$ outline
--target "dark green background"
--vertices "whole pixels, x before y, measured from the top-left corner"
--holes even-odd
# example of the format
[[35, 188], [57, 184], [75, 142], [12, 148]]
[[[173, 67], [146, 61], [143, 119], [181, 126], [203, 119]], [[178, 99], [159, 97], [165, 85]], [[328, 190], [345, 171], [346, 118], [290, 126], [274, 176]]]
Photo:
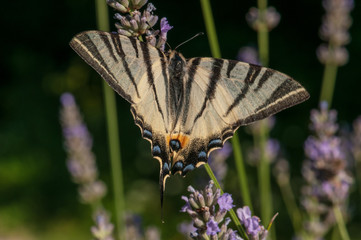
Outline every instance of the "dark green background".
[[[0, 239], [5, 236], [16, 236], [20, 239], [66, 239], [90, 239], [89, 228], [91, 224], [90, 209], [78, 202], [76, 187], [71, 181], [65, 166], [66, 155], [63, 149], [63, 142], [59, 120], [59, 96], [64, 92], [69, 91], [74, 94], [94, 140], [94, 150], [102, 178], [111, 189], [110, 174], [102, 92], [102, 79], [73, 52], [68, 44], [75, 34], [82, 31], [96, 29], [94, 1], [82, 0], [51, 1], [39, 0], [35, 1], [10, 1], [2, 2], [0, 10], [1, 37], [0, 82]], [[310, 100], [277, 115], [277, 123], [272, 136], [280, 140], [287, 158], [292, 165], [293, 183], [297, 197], [301, 181], [300, 171], [303, 158], [303, 142], [308, 135], [309, 111], [317, 106], [324, 67], [317, 60], [315, 51], [321, 42], [318, 33], [324, 11], [320, 1], [309, 0], [299, 1], [272, 0], [268, 3], [276, 8], [282, 17], [279, 26], [270, 33], [270, 67], [292, 76], [306, 87], [311, 96]], [[158, 185], [159, 166], [157, 161], [151, 159], [148, 143], [141, 139], [138, 128], [134, 124], [126, 101], [117, 96], [121, 147], [122, 151], [127, 210], [142, 215], [144, 226], [156, 225], [162, 229], [164, 239], [183, 239], [177, 232], [177, 224], [189, 217], [179, 211], [184, 202], [180, 198], [189, 184], [200, 186], [198, 179], [209, 181], [203, 167], [194, 171], [186, 178], [175, 177], [168, 181], [165, 199], [165, 224], [160, 224], [160, 215]], [[354, 21], [350, 31], [353, 40], [347, 47], [350, 54], [350, 62], [339, 70], [335, 91], [333, 107], [338, 110], [340, 121], [344, 127], [361, 113], [361, 99], [360, 94], [361, 80], [360, 73], [361, 45], [360, 10], [356, 7], [352, 13]], [[245, 14], [257, 1], [211, 1], [223, 58], [235, 59], [239, 48], [246, 46], [257, 46], [257, 35], [245, 22]], [[153, 1], [159, 17], [166, 17], [174, 28], [168, 33], [168, 42], [173, 47], [197, 33], [205, 30], [199, 1], [160, 1]], [[290, 239], [292, 235], [288, 222], [288, 217], [276, 185], [273, 185], [275, 210], [281, 213], [275, 224], [280, 239]], [[199, 37], [179, 49], [186, 57], [211, 56], [207, 37]], [[227, 160], [230, 168], [225, 184], [225, 190], [233, 194], [237, 207], [243, 206], [236, 181], [233, 158]], [[254, 204], [258, 205], [255, 169], [249, 167], [250, 182]], [[249, 145], [252, 140], [242, 129], [240, 133], [243, 146]], [[112, 194], [110, 190], [105, 202], [106, 207], [112, 209]], [[351, 226], [357, 226], [359, 216], [354, 214]], [[114, 21], [110, 19], [112, 31]]]

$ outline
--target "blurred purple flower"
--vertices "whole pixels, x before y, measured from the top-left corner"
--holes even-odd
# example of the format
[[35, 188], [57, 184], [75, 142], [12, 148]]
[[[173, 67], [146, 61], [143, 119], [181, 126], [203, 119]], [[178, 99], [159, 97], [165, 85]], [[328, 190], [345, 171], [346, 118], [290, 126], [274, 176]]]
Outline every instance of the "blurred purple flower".
[[254, 7], [250, 8], [246, 16], [246, 19], [249, 25], [256, 31], [258, 31], [262, 25], [267, 27], [268, 31], [270, 31], [277, 26], [279, 22], [281, 17], [274, 7], [268, 7], [265, 13], [263, 14], [260, 13], [259, 9], [258, 9]]
[[253, 47], [241, 47], [243, 48], [239, 49], [238, 54], [236, 58], [237, 60], [245, 62], [252, 64], [259, 65], [261, 65], [260, 61], [258, 58], [258, 51]]
[[[304, 223], [305, 226], [310, 226], [307, 231], [309, 236], [314, 239], [323, 238], [327, 232], [335, 223], [333, 215], [332, 206], [337, 205], [342, 209], [348, 197], [350, 188], [353, 180], [346, 172], [347, 162], [347, 156], [346, 151], [340, 137], [336, 135], [338, 129], [337, 118], [337, 112], [334, 110], [328, 110], [328, 106], [326, 102], [321, 102], [319, 110], [311, 110], [311, 122], [310, 129], [314, 131], [314, 136], [310, 136], [304, 143], [305, 153], [308, 158], [304, 161], [303, 168], [303, 175], [307, 183], [302, 190], [303, 195], [302, 204], [308, 214], [314, 217]], [[311, 226], [318, 226], [316, 229]]]
[[91, 231], [96, 240], [114, 240], [113, 236], [112, 235], [114, 227], [113, 224], [110, 223], [109, 219], [109, 215], [104, 211], [100, 211], [96, 214], [95, 219], [96, 226], [91, 227]]
[[59, 98], [62, 105], [60, 112], [60, 120], [63, 130], [63, 134], [65, 141], [65, 148], [68, 154], [67, 166], [74, 182], [80, 184], [79, 188], [79, 192], [82, 202], [88, 203], [92, 203], [96, 202], [106, 194], [106, 186], [102, 181], [97, 180], [98, 172], [95, 161], [95, 157], [91, 150], [92, 146], [92, 139], [85, 124], [84, 125], [83, 120], [74, 98], [70, 93], [65, 93]]
[[354, 7], [354, 1], [350, 0], [323, 0], [323, 6], [326, 10], [326, 14], [324, 15], [322, 24], [320, 28], [320, 36], [323, 40], [327, 41], [329, 46], [326, 44], [321, 44], [317, 51], [317, 56], [320, 62], [324, 64], [331, 63], [341, 66], [347, 63], [348, 59], [348, 52], [344, 46], [349, 43], [351, 38], [348, 30], [352, 23], [352, 19], [350, 16], [350, 12]]
[[211, 168], [212, 168], [217, 179], [220, 183], [222, 187], [223, 181], [227, 173], [228, 167], [226, 161], [231, 154], [232, 152], [232, 146], [228, 141], [226, 142], [225, 142], [223, 147], [222, 149], [218, 149], [212, 152], [211, 153], [209, 157], [208, 162]]
[[306, 140], [305, 145], [305, 152], [307, 156], [308, 157], [313, 160], [325, 160], [329, 161], [329, 162], [333, 160], [344, 159], [346, 154], [342, 151], [341, 146], [341, 139], [337, 137], [333, 137], [321, 139], [321, 140], [311, 136]]

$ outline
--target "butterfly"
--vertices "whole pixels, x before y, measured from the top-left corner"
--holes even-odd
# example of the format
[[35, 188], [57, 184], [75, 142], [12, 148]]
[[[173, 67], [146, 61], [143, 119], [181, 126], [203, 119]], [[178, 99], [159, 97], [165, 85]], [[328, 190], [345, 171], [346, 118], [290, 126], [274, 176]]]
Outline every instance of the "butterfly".
[[70, 45], [91, 67], [95, 69], [110, 86], [122, 97], [130, 103], [131, 111], [136, 125], [140, 128], [142, 137], [151, 143], [152, 156], [160, 162], [160, 173], [161, 203], [166, 179], [172, 174], [179, 173], [184, 176], [189, 172], [207, 162], [209, 154], [214, 150], [222, 147], [226, 140], [232, 137], [239, 127], [267, 117], [287, 108], [309, 99], [309, 93], [297, 82], [287, 75], [271, 69], [238, 61], [204, 57], [185, 59], [182, 54], [175, 51], [164, 52], [159, 49], [139, 40], [114, 33], [95, 31], [86, 31], [77, 35], [71, 40]]

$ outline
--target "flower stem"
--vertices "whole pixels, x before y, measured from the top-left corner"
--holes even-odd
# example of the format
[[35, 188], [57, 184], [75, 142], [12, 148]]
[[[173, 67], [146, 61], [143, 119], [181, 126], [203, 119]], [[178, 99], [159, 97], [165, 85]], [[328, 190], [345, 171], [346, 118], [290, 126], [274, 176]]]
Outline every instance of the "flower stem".
[[[114, 196], [115, 211], [117, 235], [119, 240], [121, 239], [125, 239], [125, 231], [123, 217], [124, 206], [123, 173], [122, 175], [121, 157], [119, 140], [118, 131], [116, 104], [115, 94], [113, 90], [103, 80], [104, 86], [103, 84], [104, 97], [106, 113], [107, 124], [108, 138], [110, 161], [111, 161], [112, 177]], [[105, 31], [109, 31], [109, 27], [107, 6], [104, 0], [96, 0], [96, 6], [97, 24], [99, 29]]]
[[[246, 239], [248, 240], [248, 238], [243, 227], [242, 226], [238, 218], [233, 209], [230, 209], [229, 213], [230, 213], [231, 218], [234, 223], [235, 224], [238, 231], [242, 236], [241, 237]], [[208, 163], [206, 163], [205, 166], [205, 168], [208, 174], [213, 181], [216, 187], [216, 188], [220, 190], [221, 194], [225, 193], [224, 192], [221, 187], [213, 172]]]
[[[267, 155], [266, 154], [266, 148], [269, 130], [266, 121], [268, 120], [262, 120], [260, 124], [261, 126], [260, 132], [258, 137], [256, 136], [258, 146], [261, 152], [260, 164], [258, 168], [258, 175], [260, 195], [261, 207], [261, 217], [263, 222], [269, 222], [271, 218], [272, 214], [272, 208], [273, 204], [271, 191], [270, 170], [270, 163]], [[261, 63], [264, 67], [268, 67], [269, 61], [269, 33], [266, 20], [267, 6], [267, 0], [257, 0], [260, 22], [257, 32], [258, 40], [259, 58]], [[276, 240], [275, 230], [274, 227], [272, 233], [272, 238]]]
[[333, 208], [333, 210], [336, 220], [338, 226], [339, 232], [341, 236], [342, 240], [350, 240], [350, 238], [348, 234], [342, 214], [341, 210], [339, 205], [335, 205]]
[[217, 58], [221, 58], [221, 54], [220, 50], [214, 22], [213, 17], [213, 16], [209, 0], [200, 0], [203, 14], [204, 20], [206, 27], [207, 34], [211, 51], [213, 57]]
[[261, 19], [259, 26], [257, 33], [258, 33], [258, 43], [259, 55], [262, 66], [267, 67], [268, 67], [269, 59], [269, 33], [267, 27], [266, 19], [267, 5], [267, 0], [258, 0], [258, 6], [260, 21]]
[[[235, 133], [232, 139], [232, 143], [234, 155], [238, 173], [241, 191], [244, 202], [245, 205], [249, 206], [252, 211], [252, 207], [250, 195], [248, 187], [247, 177], [242, 157], [241, 145], [240, 145], [237, 134]], [[214, 22], [211, 8], [209, 0], [200, 0], [202, 9], [208, 37], [211, 50], [213, 57], [217, 58], [221, 58], [221, 54], [218, 41]]]
[[320, 101], [326, 101], [328, 102], [328, 106], [331, 107], [334, 90], [336, 79], [338, 67], [336, 64], [332, 63], [326, 63], [324, 71], [323, 79], [322, 84], [320, 99]]
[[252, 213], [253, 212], [253, 208], [249, 191], [248, 184], [247, 176], [243, 159], [242, 154], [241, 147], [237, 133], [235, 133], [232, 139], [232, 144], [234, 155], [238, 176], [242, 197], [245, 205], [249, 206], [250, 209]]
[[291, 220], [294, 230], [295, 233], [299, 233], [301, 231], [302, 223], [302, 215], [296, 203], [296, 201], [289, 181], [286, 181], [282, 182], [278, 181], [282, 197]]

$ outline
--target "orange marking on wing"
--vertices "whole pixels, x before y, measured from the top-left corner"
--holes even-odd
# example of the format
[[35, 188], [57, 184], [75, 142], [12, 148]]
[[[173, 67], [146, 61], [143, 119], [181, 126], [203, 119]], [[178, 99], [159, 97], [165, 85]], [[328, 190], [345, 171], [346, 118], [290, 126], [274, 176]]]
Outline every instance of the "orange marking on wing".
[[190, 139], [188, 135], [186, 135], [180, 133], [178, 134], [167, 135], [166, 138], [166, 142], [169, 147], [169, 142], [172, 140], [178, 140], [180, 142], [181, 146], [181, 148], [183, 148], [188, 144]]
[[184, 148], [188, 143], [190, 139], [187, 135], [179, 134], [179, 136], [177, 138], [181, 144], [181, 148]]

